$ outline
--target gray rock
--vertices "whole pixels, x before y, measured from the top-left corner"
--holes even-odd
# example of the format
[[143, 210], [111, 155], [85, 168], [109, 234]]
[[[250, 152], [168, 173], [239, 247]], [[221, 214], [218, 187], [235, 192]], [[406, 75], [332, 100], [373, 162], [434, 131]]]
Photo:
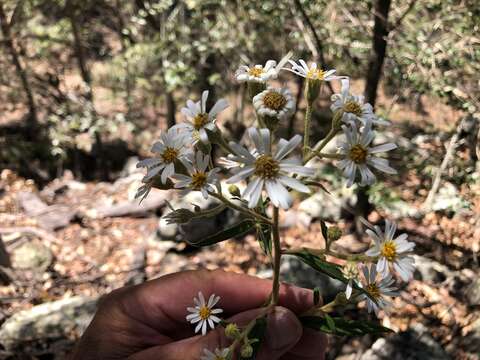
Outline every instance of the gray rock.
[[461, 197], [458, 190], [456, 186], [448, 182], [444, 182], [437, 193], [431, 206], [431, 209], [435, 211], [441, 211], [448, 210], [456, 212], [468, 206], [468, 202]]
[[105, 205], [97, 208], [94, 217], [99, 218], [128, 216], [135, 217], [139, 217], [144, 216], [150, 212], [153, 212], [163, 207], [168, 196], [168, 193], [164, 191], [151, 191], [149, 195], [141, 202], [137, 199], [127, 200], [111, 205]]
[[295, 257], [293, 256], [282, 256], [282, 263], [280, 269], [281, 280], [284, 282], [294, 284], [301, 287], [312, 289], [316, 287], [320, 288], [320, 294], [324, 299], [332, 299], [340, 292], [345, 290], [345, 285], [341, 282], [331, 278], [313, 269]]
[[33, 270], [31, 269], [38, 270], [38, 272], [42, 272], [48, 268], [51, 264], [53, 260], [53, 255], [50, 249], [41, 243], [36, 241], [32, 241], [24, 244], [13, 250], [12, 254], [12, 265], [14, 269], [27, 270], [25, 269]]
[[[474, 306], [480, 305], [480, 279], [476, 277], [468, 287], [466, 293], [466, 297], [469, 304], [469, 305]], [[479, 323], [479, 331], [480, 329], [480, 321]]]
[[376, 341], [369, 350], [362, 355], [361, 360], [447, 360], [451, 359], [445, 352], [440, 344], [437, 343], [429, 333], [429, 331], [423, 324], [416, 324], [406, 331], [394, 335], [387, 338], [381, 338]]
[[299, 205], [298, 210], [313, 218], [327, 219], [333, 221], [337, 221], [341, 219], [343, 208], [353, 208], [357, 202], [357, 198], [354, 190], [354, 187], [348, 188], [340, 186], [333, 191], [331, 195], [322, 190], [318, 190], [315, 194], [304, 200]]
[[436, 261], [426, 257], [417, 255], [412, 255], [415, 261], [415, 265], [416, 269], [415, 276], [418, 280], [421, 280], [428, 283], [440, 283], [444, 282], [448, 278], [452, 278], [455, 274], [448, 267]]
[[0, 343], [9, 351], [21, 347], [23, 342], [28, 341], [30, 344], [33, 340], [44, 341], [48, 339], [63, 338], [75, 333], [79, 335], [83, 332], [90, 322], [94, 314], [96, 307], [96, 300], [91, 298], [82, 297], [78, 296], [38, 305], [28, 310], [21, 311], [15, 314], [6, 321], [0, 328]]

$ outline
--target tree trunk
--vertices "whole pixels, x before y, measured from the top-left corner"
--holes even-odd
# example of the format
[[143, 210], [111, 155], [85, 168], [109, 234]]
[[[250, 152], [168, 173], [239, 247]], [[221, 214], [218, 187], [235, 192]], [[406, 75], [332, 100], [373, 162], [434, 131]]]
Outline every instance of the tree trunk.
[[35, 129], [38, 125], [38, 121], [36, 104], [31, 86], [25, 69], [21, 62], [20, 56], [15, 48], [11, 32], [10, 25], [5, 14], [3, 1], [0, 1], [0, 24], [5, 46], [10, 54], [18, 76], [21, 80], [22, 86], [26, 95], [29, 109], [28, 125], [30, 134], [35, 134]]
[[386, 54], [387, 44], [387, 38], [389, 30], [388, 27], [388, 16], [391, 4], [391, 0], [376, 0], [374, 10], [374, 23], [372, 49], [373, 49], [370, 58], [368, 66], [365, 93], [367, 103], [368, 101], [374, 108], [376, 103], [378, 85], [382, 74], [382, 69]]
[[172, 93], [170, 91], [166, 91], [165, 97], [166, 95], [167, 115], [167, 127], [169, 128], [175, 125], [176, 124], [176, 120], [175, 116], [176, 112], [176, 107], [175, 100]]

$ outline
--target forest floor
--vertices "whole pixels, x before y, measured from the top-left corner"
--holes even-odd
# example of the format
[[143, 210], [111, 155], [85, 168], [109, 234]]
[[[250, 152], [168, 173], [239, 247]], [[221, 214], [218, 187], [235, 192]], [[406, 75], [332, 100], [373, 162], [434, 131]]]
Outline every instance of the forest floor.
[[[133, 158], [115, 182], [78, 182], [69, 171], [40, 189], [33, 181], [24, 178], [5, 168], [0, 175], [0, 234], [11, 257], [13, 269], [7, 270], [14, 282], [0, 287], [0, 322], [4, 322], [15, 314], [49, 302], [75, 296], [95, 298], [119, 287], [184, 269], [217, 268], [254, 275], [269, 270], [267, 260], [253, 236], [248, 234], [244, 239], [224, 242], [209, 248], [198, 250], [159, 234], [159, 218], [166, 209], [165, 200], [178, 200], [171, 194], [155, 192], [154, 198], [159, 202], [142, 211], [132, 207], [132, 198], [143, 174], [134, 168]], [[416, 324], [423, 324], [434, 339], [452, 359], [477, 359], [465, 342], [478, 320], [480, 300], [472, 300], [471, 292], [480, 292], [478, 255], [480, 244], [480, 175], [477, 164], [471, 162], [471, 150], [465, 141], [461, 142], [447, 170], [443, 175], [436, 210], [423, 211], [422, 206], [430, 188], [432, 175], [441, 162], [450, 137], [454, 133], [459, 114], [426, 98], [422, 112], [401, 104], [392, 105], [392, 100], [382, 96], [381, 103], [393, 123], [388, 134], [405, 142], [392, 162], [400, 168], [400, 177], [385, 180], [385, 185], [376, 189], [375, 208], [368, 219], [374, 223], [385, 217], [396, 218], [400, 232], [406, 232], [417, 245], [416, 253], [428, 263], [402, 291], [389, 315], [381, 315], [382, 323], [398, 332], [406, 331]], [[28, 339], [13, 351], [7, 349], [0, 353], [0, 358], [13, 359], [61, 359], [78, 336], [78, 332], [73, 331], [48, 339]], [[283, 216], [282, 240], [287, 247], [322, 246], [323, 242], [318, 219], [311, 215], [307, 222]], [[351, 340], [337, 339], [332, 341], [332, 351], [328, 358], [360, 359], [376, 339], [365, 337]], [[366, 238], [355, 236], [351, 217], [347, 212], [338, 219], [327, 219], [330, 223], [337, 222], [346, 235], [335, 245], [359, 253], [369, 246]], [[301, 199], [296, 199], [293, 214], [302, 214]], [[327, 179], [325, 185], [329, 189], [341, 190], [336, 182]], [[122, 214], [119, 204], [126, 204], [127, 208]], [[66, 341], [60, 349], [52, 344]], [[399, 209], [396, 213], [388, 210], [391, 205]], [[436, 275], [427, 274], [432, 267]]]

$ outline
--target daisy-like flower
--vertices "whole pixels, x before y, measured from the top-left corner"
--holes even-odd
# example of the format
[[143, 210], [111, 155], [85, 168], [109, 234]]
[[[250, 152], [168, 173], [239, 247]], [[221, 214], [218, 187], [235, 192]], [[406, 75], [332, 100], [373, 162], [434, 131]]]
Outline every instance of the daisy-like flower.
[[265, 83], [272, 79], [276, 79], [280, 70], [281, 70], [293, 53], [290, 52], [282, 58], [278, 64], [275, 60], [268, 60], [264, 66], [258, 64], [250, 67], [245, 65], [242, 65], [236, 70], [235, 75], [237, 81], [242, 82], [250, 82]]
[[343, 111], [343, 115], [342, 120], [346, 123], [359, 122], [365, 125], [366, 119], [371, 120], [373, 124], [383, 125], [387, 125], [390, 123], [376, 117], [370, 104], [364, 102], [364, 95], [354, 95], [350, 93], [350, 86], [348, 77], [341, 80], [341, 92], [337, 94], [332, 95], [331, 99], [332, 101], [331, 110], [334, 112], [339, 111]]
[[281, 121], [289, 118], [295, 112], [295, 100], [288, 88], [278, 88], [268, 87], [267, 89], [256, 95], [253, 99], [253, 105], [259, 116], [272, 118]]
[[204, 143], [208, 142], [208, 136], [206, 130], [214, 131], [216, 128], [215, 121], [218, 114], [229, 106], [227, 100], [223, 99], [219, 99], [209, 111], [206, 110], [206, 104], [209, 92], [206, 89], [202, 94], [201, 100], [197, 102], [190, 100], [187, 101], [187, 106], [181, 109], [181, 112], [186, 116], [188, 121], [185, 123], [175, 125], [174, 128], [178, 128], [186, 132], [193, 143], [197, 143], [199, 139]]
[[176, 173], [172, 176], [177, 181], [174, 186], [176, 188], [187, 188], [196, 191], [201, 191], [204, 198], [207, 199], [209, 191], [214, 191], [215, 187], [218, 182], [218, 177], [217, 175], [221, 168], [214, 168], [210, 170], [207, 170], [210, 160], [210, 155], [204, 155], [201, 151], [197, 151], [196, 154], [191, 154], [187, 156], [186, 160], [182, 162], [187, 169], [189, 176], [182, 174]]
[[388, 174], [397, 174], [396, 170], [389, 166], [388, 160], [376, 156], [376, 154], [394, 149], [397, 147], [394, 143], [387, 143], [376, 146], [370, 146], [375, 136], [372, 127], [372, 122], [368, 118], [361, 132], [355, 123], [350, 124], [349, 126], [343, 125], [342, 128], [346, 136], [346, 142], [340, 144], [339, 152], [344, 158], [339, 162], [339, 166], [347, 180], [347, 187], [349, 187], [354, 183], [357, 171], [359, 171], [361, 178], [360, 185], [363, 186], [373, 184], [377, 178], [370, 169], [369, 165]]
[[304, 60], [300, 59], [298, 65], [295, 61], [289, 60], [289, 62], [292, 66], [291, 69], [285, 68], [288, 70], [298, 75], [310, 80], [330, 81], [342, 78], [333, 74], [337, 71], [333, 69], [329, 70], [323, 70], [318, 67], [316, 63], [312, 63], [309, 67]]
[[408, 281], [413, 277], [413, 273], [415, 269], [414, 264], [414, 258], [410, 254], [415, 247], [415, 243], [407, 241], [408, 235], [404, 233], [395, 238], [396, 224], [386, 219], [385, 226], [385, 233], [379, 227], [368, 224], [371, 228], [366, 230], [367, 234], [375, 241], [374, 246], [366, 252], [366, 256], [379, 257], [376, 267], [377, 272], [382, 273], [384, 276], [388, 274], [392, 265], [394, 269], [404, 281]]
[[175, 162], [178, 160], [183, 161], [191, 152], [186, 146], [186, 138], [180, 134], [177, 129], [171, 128], [167, 132], [162, 133], [160, 137], [160, 141], [154, 143], [151, 150], [153, 153], [158, 154], [154, 157], [145, 159], [137, 163], [137, 167], [147, 167], [147, 173], [142, 181], [146, 182], [161, 172], [161, 181], [164, 185], [168, 178], [174, 174], [175, 170]]
[[299, 180], [288, 175], [292, 173], [304, 176], [313, 176], [314, 170], [303, 166], [299, 158], [285, 158], [302, 142], [302, 137], [297, 135], [288, 141], [284, 139], [280, 139], [277, 147], [277, 151], [273, 154], [271, 150], [270, 135], [270, 130], [263, 128], [259, 130], [255, 128], [249, 128], [247, 132], [255, 145], [255, 150], [250, 152], [242, 146], [233, 142], [229, 143], [235, 155], [229, 155], [229, 158], [224, 161], [231, 168], [236, 168], [236, 174], [227, 180], [228, 183], [235, 183], [244, 179], [251, 178], [241, 197], [247, 200], [250, 208], [257, 206], [259, 200], [264, 187], [273, 204], [284, 209], [288, 209], [292, 203], [292, 199], [286, 187], [302, 192], [309, 193], [310, 189]]
[[342, 272], [345, 278], [349, 280], [345, 292], [347, 300], [351, 297], [352, 292], [354, 283], [358, 278], [359, 273], [358, 271], [358, 267], [356, 262], [348, 261], [342, 269]]
[[200, 359], [203, 360], [227, 360], [227, 358], [229, 354], [229, 348], [224, 348], [222, 349], [216, 348], [214, 352], [212, 352], [208, 349], [204, 349], [204, 355], [202, 355]]
[[221, 320], [217, 315], [223, 312], [223, 310], [219, 308], [214, 310], [214, 307], [220, 299], [220, 297], [213, 294], [209, 297], [208, 302], [205, 299], [204, 295], [199, 291], [198, 296], [193, 298], [195, 307], [188, 307], [187, 311], [191, 313], [186, 316], [186, 320], [191, 323], [194, 324], [198, 323], [195, 328], [195, 333], [201, 331], [204, 336], [209, 328], [213, 329], [215, 328], [215, 324], [220, 322]]
[[360, 296], [360, 300], [366, 299], [367, 303], [367, 308], [369, 313], [373, 310], [377, 316], [380, 310], [388, 312], [387, 308], [391, 306], [391, 302], [386, 299], [385, 296], [399, 296], [396, 288], [391, 285], [395, 282], [390, 274], [384, 277], [379, 276], [377, 280], [377, 272], [374, 264], [369, 267], [363, 267], [364, 280], [363, 289], [371, 296], [369, 297], [364, 294]]

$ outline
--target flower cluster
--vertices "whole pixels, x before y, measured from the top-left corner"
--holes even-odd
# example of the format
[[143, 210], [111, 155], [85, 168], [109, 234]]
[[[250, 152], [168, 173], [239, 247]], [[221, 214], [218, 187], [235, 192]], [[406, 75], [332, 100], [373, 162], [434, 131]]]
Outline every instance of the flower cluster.
[[[194, 219], [212, 216], [228, 207], [241, 213], [244, 218], [238, 225], [213, 236], [204, 244], [211, 244], [255, 229], [262, 247], [272, 260], [275, 276], [269, 306], [278, 302], [280, 257], [285, 253], [297, 255], [304, 260], [305, 250], [282, 249], [279, 228], [279, 210], [289, 210], [294, 204], [293, 192], [306, 194], [315, 191], [325, 191], [321, 181], [321, 171], [310, 160], [314, 158], [337, 162], [337, 167], [346, 179], [345, 183], [348, 188], [355, 183], [359, 186], [370, 185], [377, 181], [378, 171], [391, 175], [397, 174], [384, 154], [396, 148], [395, 143], [376, 144], [374, 127], [387, 126], [388, 122], [376, 116], [373, 107], [364, 100], [363, 96], [351, 94], [349, 77], [336, 75], [336, 71], [323, 69], [315, 63], [307, 64], [304, 60], [292, 61], [289, 54], [279, 61], [269, 60], [263, 65], [241, 65], [235, 74], [236, 80], [247, 85], [249, 99], [255, 114], [255, 125], [247, 128], [243, 142], [227, 141], [217, 118], [229, 105], [225, 99], [218, 99], [211, 108], [207, 108], [209, 92], [203, 90], [200, 100], [188, 100], [182, 110], [185, 120], [162, 133], [152, 147], [153, 157], [140, 161], [137, 166], [148, 169], [137, 195], [143, 199], [153, 187], [165, 190], [172, 189], [201, 192], [204, 198], [213, 197], [221, 203], [212, 209], [175, 209], [166, 218], [168, 223], [184, 224]], [[316, 257], [315, 264], [326, 262], [326, 255], [347, 260], [339, 276], [346, 285], [346, 290], [337, 296], [335, 302], [321, 307], [319, 311], [329, 312], [337, 306], [356, 301], [366, 300], [368, 311], [380, 312], [389, 306], [388, 297], [398, 295], [394, 283], [397, 275], [404, 281], [410, 281], [414, 271], [413, 251], [415, 244], [408, 241], [406, 233], [396, 236], [396, 225], [387, 220], [385, 230], [366, 222], [366, 234], [373, 239], [373, 246], [364, 254], [337, 254], [329, 248], [342, 235], [339, 227], [321, 228], [327, 244], [324, 249], [314, 249], [307, 255]], [[234, 340], [231, 347], [212, 351], [205, 349], [202, 360], [228, 359], [238, 350], [241, 357], [252, 357], [253, 345], [258, 340], [250, 337], [251, 324], [242, 329], [235, 324], [228, 324], [220, 319], [221, 309], [215, 307], [221, 298], [212, 294], [207, 300], [200, 291], [192, 307], [188, 307], [186, 319], [195, 325], [195, 332], [204, 335], [218, 324], [225, 327], [227, 338]], [[285, 139], [278, 135], [278, 129], [293, 118], [298, 106], [288, 87], [269, 83], [279, 77], [283, 70], [305, 78], [305, 100], [304, 134]], [[315, 144], [311, 145], [310, 132], [314, 102], [320, 95], [323, 82], [340, 82], [340, 92], [332, 95], [330, 108], [333, 114], [329, 133]], [[321, 152], [332, 139], [337, 141], [336, 151], [329, 153]], [[230, 198], [222, 189], [222, 177], [229, 186]], [[213, 156], [215, 146], [222, 152], [222, 156]], [[338, 265], [326, 264], [322, 269]]]

